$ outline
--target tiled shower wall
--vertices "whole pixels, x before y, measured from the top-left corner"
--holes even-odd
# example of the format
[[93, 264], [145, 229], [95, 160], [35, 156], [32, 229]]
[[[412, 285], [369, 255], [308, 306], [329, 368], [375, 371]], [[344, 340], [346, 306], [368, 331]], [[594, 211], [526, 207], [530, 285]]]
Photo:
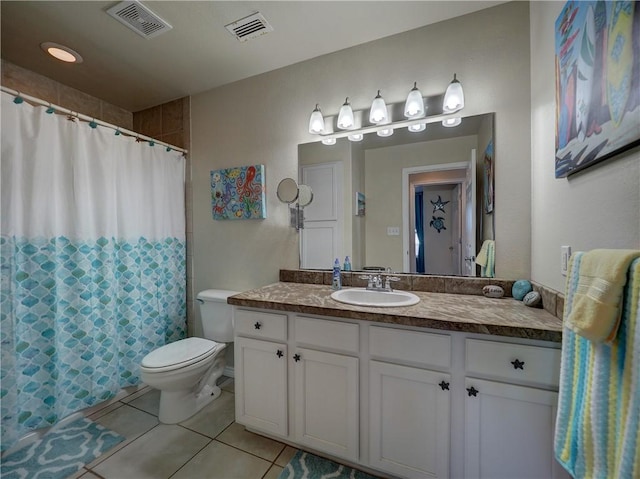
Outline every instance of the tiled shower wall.
[[[1, 84], [6, 87], [68, 109], [153, 138], [178, 147], [188, 150], [190, 145], [190, 99], [187, 97], [138, 112], [133, 113], [29, 70], [25, 69], [5, 60], [1, 60]], [[187, 154], [186, 163], [185, 202], [186, 210], [187, 264], [187, 316], [188, 330], [191, 335], [194, 330], [193, 288], [192, 223], [191, 162]]]
[[[189, 150], [190, 146], [190, 97], [186, 97], [137, 112], [133, 113], [133, 130], [147, 136], [155, 138], [172, 145]], [[193, 229], [192, 196], [191, 161], [188, 154], [186, 160], [185, 189], [186, 227], [187, 283], [187, 321], [189, 334], [193, 335], [195, 330], [194, 321], [193, 266]]]
[[121, 127], [129, 130], [133, 130], [133, 114], [124, 109], [101, 100], [97, 98], [36, 73], [18, 66], [5, 60], [1, 60], [1, 84], [6, 87], [68, 109]]

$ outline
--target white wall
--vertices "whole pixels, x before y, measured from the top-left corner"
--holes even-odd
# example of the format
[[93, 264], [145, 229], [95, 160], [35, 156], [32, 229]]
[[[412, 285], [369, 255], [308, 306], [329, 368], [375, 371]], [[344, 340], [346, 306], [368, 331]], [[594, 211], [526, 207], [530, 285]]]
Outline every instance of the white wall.
[[[574, 251], [585, 251], [596, 248], [640, 248], [640, 149], [629, 151], [615, 158], [591, 167], [566, 179], [555, 179], [554, 167], [555, 153], [555, 86], [554, 37], [555, 21], [565, 2], [531, 2], [531, 60], [532, 228], [531, 276], [533, 280], [559, 291], [564, 291], [565, 279], [560, 273], [560, 245], [570, 245]], [[496, 176], [501, 175], [500, 164], [500, 151], [497, 157]]]
[[[309, 114], [317, 102], [326, 114], [335, 114], [348, 94], [355, 110], [367, 109], [377, 89], [381, 89], [386, 100], [391, 103], [402, 102], [415, 80], [425, 96], [443, 94], [455, 71], [464, 86], [466, 101], [465, 116], [496, 111], [496, 272], [504, 278], [528, 277], [530, 272], [530, 152], [529, 8], [526, 2], [513, 2], [320, 57], [196, 95], [192, 99], [192, 129], [191, 148], [193, 187], [193, 221], [194, 289], [217, 288], [244, 290], [277, 281], [279, 268], [296, 268], [298, 264], [298, 239], [295, 230], [288, 226], [287, 206], [278, 202], [274, 191], [282, 177], [297, 177], [297, 145], [313, 140], [307, 131]], [[213, 221], [211, 216], [209, 174], [212, 169], [263, 163], [266, 168], [267, 219], [247, 221]]]

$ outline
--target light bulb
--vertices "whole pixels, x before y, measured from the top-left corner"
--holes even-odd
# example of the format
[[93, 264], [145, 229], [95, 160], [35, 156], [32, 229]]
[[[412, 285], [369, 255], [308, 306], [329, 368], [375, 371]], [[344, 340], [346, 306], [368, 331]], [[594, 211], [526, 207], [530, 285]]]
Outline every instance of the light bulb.
[[446, 113], [454, 112], [464, 108], [464, 94], [461, 83], [457, 80], [455, 72], [454, 77], [452, 81], [446, 90], [443, 102], [443, 112]]
[[354, 124], [354, 115], [352, 109], [350, 105], [347, 97], [344, 104], [342, 106], [339, 113], [337, 123], [338, 128], [343, 129], [348, 129], [353, 128]]
[[414, 82], [414, 86], [408, 95], [406, 100], [404, 112], [405, 117], [410, 119], [423, 117], [425, 113], [424, 101], [421, 92], [417, 88], [417, 83]]
[[454, 118], [448, 118], [442, 121], [442, 125], [446, 127], [453, 127], [457, 126], [461, 124], [462, 120], [459, 116]]
[[387, 137], [393, 135], [394, 131], [392, 128], [388, 128], [386, 129], [385, 129], [377, 131], [377, 135], [381, 137]]
[[324, 121], [321, 111], [317, 103], [316, 106], [312, 113], [310, 117], [309, 124], [309, 133], [314, 134], [319, 134], [323, 133], [325, 128]]
[[336, 143], [336, 139], [334, 138], [325, 138], [327, 139], [323, 139], [322, 142], [325, 145], [335, 145]]
[[424, 123], [418, 123], [420, 124], [416, 124], [408, 126], [408, 130], [411, 132], [420, 132], [426, 130], [426, 124]]
[[386, 104], [380, 93], [379, 89], [377, 95], [373, 100], [370, 111], [370, 122], [376, 124], [384, 123], [388, 122], [388, 113]]
[[355, 142], [362, 141], [363, 139], [363, 134], [359, 133], [354, 133], [356, 134], [349, 135], [348, 138], [351, 141]]

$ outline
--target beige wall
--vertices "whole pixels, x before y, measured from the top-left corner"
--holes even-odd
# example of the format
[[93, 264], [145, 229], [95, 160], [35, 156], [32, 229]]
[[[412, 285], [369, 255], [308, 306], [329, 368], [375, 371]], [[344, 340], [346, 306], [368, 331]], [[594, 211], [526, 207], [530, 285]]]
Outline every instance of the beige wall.
[[470, 136], [401, 145], [385, 148], [370, 149], [365, 152], [365, 184], [366, 206], [365, 226], [367, 239], [366, 246], [365, 265], [391, 267], [393, 271], [403, 271], [403, 235], [395, 236], [387, 236], [387, 227], [392, 226], [399, 227], [402, 232], [402, 169], [411, 167], [470, 161], [470, 150], [477, 147], [477, 136]]
[[[529, 28], [528, 3], [514, 2], [483, 11], [337, 52], [202, 93], [192, 98], [192, 134], [193, 192], [195, 279], [195, 289], [216, 288], [244, 290], [277, 281], [279, 268], [296, 268], [298, 264], [298, 240], [296, 232], [288, 226], [287, 206], [278, 202], [274, 191], [281, 178], [297, 176], [297, 145], [313, 140], [307, 131], [309, 114], [317, 102], [326, 114], [335, 114], [348, 94], [354, 109], [367, 109], [377, 89], [381, 89], [388, 103], [402, 102], [415, 80], [425, 96], [443, 94], [455, 71], [465, 88], [466, 103], [465, 116], [496, 111], [496, 210], [499, 214], [497, 223], [496, 268], [498, 275], [507, 278], [529, 277], [530, 263], [530, 138]], [[213, 221], [210, 210], [209, 173], [213, 169], [262, 163], [266, 166], [267, 219], [250, 221]]]
[[[640, 248], [640, 149], [633, 150], [589, 168], [566, 179], [554, 179], [555, 140], [555, 96], [554, 31], [555, 21], [565, 2], [531, 2], [531, 75], [532, 201], [532, 241], [531, 276], [533, 280], [559, 291], [564, 291], [565, 279], [560, 272], [560, 245], [570, 245], [574, 251], [585, 251], [596, 248]], [[496, 177], [503, 174], [500, 168], [501, 150], [496, 153], [498, 163]]]

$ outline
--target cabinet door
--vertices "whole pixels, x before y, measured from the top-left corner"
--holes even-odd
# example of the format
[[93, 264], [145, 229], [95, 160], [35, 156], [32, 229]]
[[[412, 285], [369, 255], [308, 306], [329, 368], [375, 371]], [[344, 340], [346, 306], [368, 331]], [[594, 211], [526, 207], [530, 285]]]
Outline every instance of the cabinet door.
[[539, 389], [466, 378], [465, 463], [465, 478], [506, 479], [529, 478], [533, 479], [567, 477], [559, 464], [555, 461], [553, 453], [553, 441], [557, 399], [557, 393]]
[[294, 382], [295, 438], [298, 443], [340, 457], [358, 461], [359, 452], [359, 424], [358, 359], [354, 357], [300, 348], [297, 348], [293, 356]]
[[288, 434], [287, 381], [287, 347], [283, 344], [240, 337], [236, 337], [234, 351], [236, 377], [235, 388], [236, 422], [268, 432], [279, 434], [284, 436]]
[[370, 415], [369, 453], [371, 467], [407, 478], [448, 478], [449, 458], [450, 404], [450, 394], [449, 389], [450, 378], [448, 374], [375, 361], [370, 361]]

